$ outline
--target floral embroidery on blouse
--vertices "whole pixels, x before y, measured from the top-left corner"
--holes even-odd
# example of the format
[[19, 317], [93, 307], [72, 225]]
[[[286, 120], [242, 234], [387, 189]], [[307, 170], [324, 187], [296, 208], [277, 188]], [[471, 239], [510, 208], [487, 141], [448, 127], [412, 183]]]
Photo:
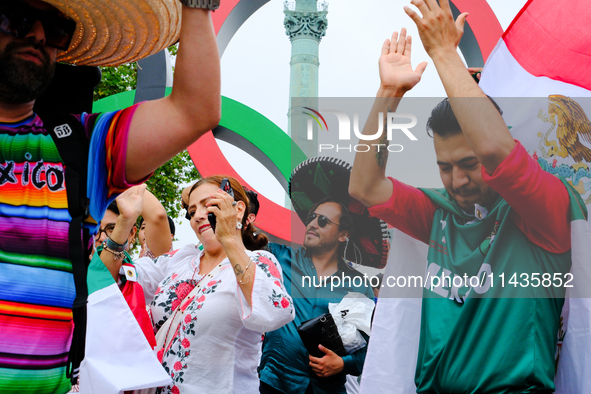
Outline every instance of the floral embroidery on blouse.
[[270, 258], [261, 255], [257, 255], [255, 258], [256, 261], [258, 266], [266, 273], [268, 277], [273, 277], [279, 279], [281, 278], [281, 275], [277, 268]]
[[[157, 322], [152, 322], [156, 333], [165, 322], [178, 307], [184, 298], [194, 289], [198, 282], [197, 280], [186, 280], [175, 283], [169, 287], [166, 286], [176, 278], [176, 274], [162, 282], [156, 293], [151, 305], [164, 308], [164, 313], [161, 320]], [[161, 303], [157, 301], [164, 299]]]
[[[264, 332], [274, 330], [293, 319], [293, 304], [283, 284], [281, 268], [271, 255], [266, 251], [247, 252], [256, 266], [256, 273], [253, 277], [253, 292], [251, 301], [244, 304], [244, 298], [228, 260], [224, 261], [219, 272], [203, 279], [198, 273], [201, 252], [191, 245], [184, 248], [174, 255], [163, 255], [154, 262], [145, 258], [141, 278], [153, 278], [161, 281], [151, 288], [156, 290], [150, 306], [152, 320], [156, 331], [178, 311], [178, 324], [170, 329], [168, 347], [158, 351], [157, 357], [171, 377], [172, 384], [161, 389], [163, 393], [190, 393], [195, 392], [232, 394], [233, 378], [234, 358], [236, 336], [241, 332], [252, 330], [260, 335]], [[250, 350], [244, 354], [256, 354], [252, 351], [260, 344], [260, 336], [255, 340], [240, 344]], [[254, 358], [245, 360], [245, 364], [255, 368], [258, 361]], [[190, 294], [200, 280], [200, 289]], [[204, 375], [204, 365], [209, 367]]]
[[283, 287], [280, 281], [282, 275], [273, 261], [269, 257], [259, 254], [254, 257], [258, 267], [266, 274], [268, 278], [276, 278], [274, 284], [279, 289], [272, 289], [272, 293], [269, 297], [269, 301], [277, 308], [289, 308], [293, 309], [293, 304], [291, 298], [285, 293], [283, 293]]
[[284, 294], [280, 293], [277, 293], [273, 288], [273, 293], [269, 296], [269, 300], [272, 302], [275, 307], [280, 308], [284, 308], [284, 309], [289, 307], [292, 306], [292, 302], [290, 298], [288, 297], [286, 298]]
[[[197, 320], [196, 314], [201, 310], [207, 297], [215, 292], [222, 280], [211, 280], [194, 296], [183, 302], [179, 311], [185, 315], [176, 331], [168, 349], [164, 350], [161, 358], [159, 358], [165, 370], [170, 374], [174, 384], [170, 392], [174, 392], [175, 385], [184, 383], [184, 377], [187, 367], [186, 358], [190, 356], [190, 341], [187, 337], [196, 335], [195, 327]], [[183, 294], [186, 290], [186, 285], [179, 293], [178, 289], [182, 286], [177, 286], [174, 292], [176, 295]], [[174, 363], [171, 368], [166, 358], [173, 356]], [[194, 287], [194, 286], [183, 296], [186, 297]], [[169, 302], [158, 304], [160, 306]], [[181, 285], [187, 283], [181, 281]], [[177, 308], [173, 308], [173, 313]]]

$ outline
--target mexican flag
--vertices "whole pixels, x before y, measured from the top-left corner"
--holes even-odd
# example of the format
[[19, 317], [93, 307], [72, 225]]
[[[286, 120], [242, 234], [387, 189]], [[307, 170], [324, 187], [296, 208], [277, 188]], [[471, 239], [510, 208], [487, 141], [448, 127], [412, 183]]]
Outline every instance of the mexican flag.
[[[588, 2], [581, 1], [529, 0], [509, 27], [490, 56], [481, 78], [480, 87], [490, 96], [495, 98], [504, 111], [504, 117], [513, 134], [547, 171], [560, 175], [574, 187], [591, 210], [591, 95], [591, 35], [589, 28], [591, 13]], [[555, 379], [556, 393], [575, 394], [591, 392], [591, 293], [589, 285], [591, 278], [591, 230], [585, 218], [571, 211], [572, 269], [574, 287], [568, 290], [562, 315], [562, 323], [556, 355], [557, 371]]]
[[[543, 168], [566, 179], [581, 196], [589, 210], [591, 206], [591, 83], [591, 12], [587, 1], [529, 0], [503, 35], [488, 59], [483, 72], [480, 85], [484, 92], [495, 99], [504, 112], [503, 116], [513, 135], [540, 164]], [[556, 393], [567, 394], [591, 393], [591, 289], [591, 230], [581, 209], [571, 209], [572, 269], [574, 287], [569, 289], [563, 310], [556, 354]], [[361, 385], [361, 393], [381, 392], [407, 394], [416, 393], [414, 380], [419, 340], [421, 309], [421, 299], [388, 298], [389, 287], [383, 287], [377, 305]], [[427, 246], [395, 230], [387, 267], [384, 273], [385, 277], [402, 275], [409, 261], [425, 262], [427, 258]]]
[[[158, 360], [136, 317], [110, 273], [99, 258], [97, 252], [89, 267], [88, 274], [88, 309], [85, 357], [80, 366], [80, 393], [116, 394], [122, 391], [142, 389], [170, 385], [171, 379]], [[137, 274], [131, 265], [123, 265], [128, 283], [134, 282]]]

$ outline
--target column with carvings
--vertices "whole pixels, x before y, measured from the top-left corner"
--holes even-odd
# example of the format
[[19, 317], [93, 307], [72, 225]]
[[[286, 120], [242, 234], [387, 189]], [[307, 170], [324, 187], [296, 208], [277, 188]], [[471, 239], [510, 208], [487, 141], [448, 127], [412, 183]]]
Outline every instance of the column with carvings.
[[[327, 14], [328, 5], [326, 1], [319, 2], [315, 0], [290, 0], [284, 2], [284, 25], [292, 45], [290, 65], [291, 69], [290, 78], [290, 95], [288, 117], [288, 133], [308, 157], [316, 156], [318, 152], [317, 140], [307, 140], [307, 121], [308, 117], [303, 114], [303, 106], [317, 108], [318, 87], [319, 57], [319, 45], [322, 38], [325, 34], [328, 26]], [[299, 101], [292, 106], [292, 98], [310, 98], [310, 100]]]

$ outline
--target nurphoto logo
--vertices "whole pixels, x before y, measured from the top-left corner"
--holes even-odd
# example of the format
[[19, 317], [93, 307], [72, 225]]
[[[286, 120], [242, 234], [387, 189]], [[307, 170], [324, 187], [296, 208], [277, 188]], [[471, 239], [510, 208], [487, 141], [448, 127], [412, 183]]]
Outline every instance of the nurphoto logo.
[[402, 152], [403, 146], [399, 144], [394, 144], [390, 143], [395, 131], [401, 131], [412, 141], [417, 141], [417, 137], [409, 130], [417, 124], [417, 118], [414, 114], [388, 112], [386, 116], [386, 132], [385, 139], [382, 135], [384, 128], [384, 113], [378, 113], [378, 130], [373, 134], [363, 134], [359, 127], [359, 113], [353, 113], [353, 127], [351, 127], [351, 123], [349, 116], [345, 112], [337, 110], [326, 110], [318, 111], [308, 107], [303, 108], [311, 112], [303, 112], [310, 117], [307, 123], [307, 139], [311, 141], [314, 137], [314, 120], [318, 125], [320, 130], [328, 132], [328, 124], [322, 114], [332, 114], [336, 116], [338, 121], [338, 141], [351, 141], [351, 128], [356, 137], [362, 141], [376, 141], [379, 143], [343, 144], [319, 144], [319, 152], [334, 150], [339, 151], [369, 152], [374, 146], [378, 152], [382, 149], [386, 149], [390, 152]]

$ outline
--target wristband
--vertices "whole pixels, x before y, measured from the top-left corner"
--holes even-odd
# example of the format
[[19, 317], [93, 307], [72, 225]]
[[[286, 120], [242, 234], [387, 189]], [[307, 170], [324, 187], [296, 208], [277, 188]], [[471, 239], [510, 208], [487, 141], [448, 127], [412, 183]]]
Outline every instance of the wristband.
[[121, 260], [123, 261], [125, 257], [125, 252], [123, 251], [115, 251], [106, 246], [106, 242], [104, 241], [102, 245], [103, 245], [103, 251], [105, 251], [105, 250], [113, 254], [113, 258], [116, 260]]
[[220, 2], [220, 0], [180, 0], [181, 3], [186, 6], [192, 8], [209, 9], [207, 10], [213, 11], [219, 8]]
[[106, 240], [103, 242], [104, 246], [110, 250], [111, 251], [118, 252], [124, 252], [128, 244], [128, 240], [126, 240], [124, 244], [119, 244], [114, 241], [108, 236]]

